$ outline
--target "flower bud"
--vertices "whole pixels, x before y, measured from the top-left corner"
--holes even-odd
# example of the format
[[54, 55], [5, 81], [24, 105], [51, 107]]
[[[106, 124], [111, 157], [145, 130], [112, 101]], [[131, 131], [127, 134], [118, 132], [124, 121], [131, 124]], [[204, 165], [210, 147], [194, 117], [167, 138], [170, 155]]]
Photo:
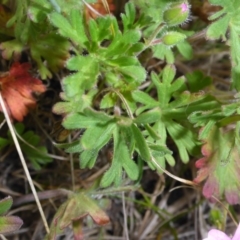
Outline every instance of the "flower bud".
[[168, 46], [173, 46], [183, 41], [186, 37], [186, 35], [178, 32], [171, 31], [171, 32], [166, 33], [162, 38], [162, 43]]
[[168, 26], [174, 26], [179, 25], [187, 21], [189, 16], [190, 11], [190, 7], [188, 3], [189, 2], [184, 1], [184, 2], [171, 3], [163, 13], [163, 19]]

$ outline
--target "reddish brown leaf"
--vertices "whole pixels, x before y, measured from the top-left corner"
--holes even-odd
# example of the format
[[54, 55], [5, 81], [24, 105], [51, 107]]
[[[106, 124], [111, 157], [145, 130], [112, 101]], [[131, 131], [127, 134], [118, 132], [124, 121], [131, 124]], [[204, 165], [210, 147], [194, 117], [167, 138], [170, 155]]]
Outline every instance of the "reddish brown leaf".
[[104, 225], [108, 223], [109, 223], [110, 219], [109, 218], [103, 210], [97, 205], [95, 201], [86, 195], [82, 193], [78, 193], [78, 194], [73, 195], [71, 199], [70, 199], [63, 215], [60, 222], [60, 229], [63, 229], [72, 223], [72, 221], [75, 221], [79, 219], [82, 219], [88, 215], [92, 218], [95, 223], [99, 225]]
[[[28, 109], [35, 106], [36, 102], [32, 94], [34, 92], [41, 93], [45, 91], [46, 89], [42, 82], [38, 79], [37, 79], [30, 75], [29, 71], [30, 67], [30, 63], [24, 63], [22, 64], [18, 63], [14, 63], [11, 68], [10, 71], [0, 75], [0, 89], [8, 111], [10, 116], [18, 121], [22, 121], [24, 117], [28, 114]], [[2, 111], [1, 106], [0, 111]]]
[[225, 131], [214, 126], [204, 141], [205, 142], [202, 148], [202, 153], [204, 157], [200, 159], [196, 163], [196, 167], [199, 168], [198, 175], [194, 180], [197, 184], [205, 181], [203, 188], [203, 195], [213, 201], [214, 201], [214, 198], [221, 199], [224, 197], [231, 204], [235, 204], [240, 203], [240, 148], [239, 150], [240, 143], [239, 139], [235, 135], [235, 131], [223, 132]]
[[55, 240], [58, 233], [60, 233], [67, 227], [72, 224], [74, 233], [74, 239], [79, 240], [83, 239], [82, 225], [84, 217], [90, 216], [96, 224], [100, 225], [104, 225], [110, 222], [109, 218], [103, 210], [97, 205], [95, 201], [85, 194], [81, 192], [80, 193], [72, 194], [66, 202], [60, 207], [55, 216], [50, 228], [50, 234], [45, 238], [48, 240]]

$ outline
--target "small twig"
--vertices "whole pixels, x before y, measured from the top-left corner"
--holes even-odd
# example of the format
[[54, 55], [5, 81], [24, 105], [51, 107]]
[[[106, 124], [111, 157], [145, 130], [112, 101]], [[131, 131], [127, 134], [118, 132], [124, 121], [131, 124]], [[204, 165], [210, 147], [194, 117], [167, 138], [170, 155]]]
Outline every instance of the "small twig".
[[39, 150], [28, 142], [23, 139], [17, 132], [16, 129], [14, 129], [15, 133], [18, 138], [19, 139], [25, 144], [37, 152], [43, 156], [47, 156], [48, 157], [59, 160], [66, 161], [69, 159], [64, 157], [53, 155], [55, 154], [43, 153], [43, 152]]
[[0, 125], [0, 130], [6, 122], [6, 119], [4, 119]]
[[129, 106], [125, 98], [124, 97], [118, 90], [111, 88], [111, 90], [117, 94], [117, 95], [121, 100], [125, 106], [129, 117], [132, 119], [134, 119], [133, 115]]
[[126, 193], [122, 192], [122, 206], [123, 210], [124, 222], [124, 229], [125, 235], [124, 233], [126, 240], [129, 240], [129, 235], [127, 223], [127, 216], [126, 207], [125, 198], [125, 194]]
[[[39, 199], [44, 200], [52, 198], [56, 198], [64, 196], [67, 196], [71, 194], [72, 192], [68, 190], [64, 189], [54, 189], [52, 190], [48, 190], [40, 192], [37, 193]], [[13, 206], [15, 207], [24, 204], [29, 203], [34, 201], [34, 197], [33, 194], [26, 194], [28, 195], [21, 196], [17, 198], [14, 199]]]
[[238, 226], [238, 224], [232, 214], [229, 210], [219, 199], [214, 196], [211, 196], [211, 198], [215, 199], [224, 209], [229, 215], [233, 221], [236, 226], [237, 228]]
[[145, 46], [144, 49], [137, 53], [136, 56], [136, 57], [140, 55], [140, 53], [141, 53], [147, 49], [149, 47], [150, 47], [153, 42], [157, 36], [163, 28], [165, 25], [162, 23], [157, 26], [157, 27], [150, 36], [149, 39], [148, 38], [145, 42]]
[[46, 219], [40, 202], [34, 185], [31, 177], [25, 160], [20, 146], [16, 135], [12, 124], [6, 108], [5, 105], [1, 92], [0, 93], [0, 105], [1, 107], [6, 120], [10, 131], [16, 148], [24, 170], [30, 186], [32, 192], [35, 198], [36, 203], [40, 213], [42, 219], [47, 233], [49, 233], [50, 232], [48, 224]]
[[169, 172], [161, 167], [153, 157], [152, 156], [151, 160], [155, 165], [156, 166], [162, 171], [172, 178], [178, 181], [191, 186], [195, 187], [199, 186], [197, 184], [192, 181], [178, 177]]

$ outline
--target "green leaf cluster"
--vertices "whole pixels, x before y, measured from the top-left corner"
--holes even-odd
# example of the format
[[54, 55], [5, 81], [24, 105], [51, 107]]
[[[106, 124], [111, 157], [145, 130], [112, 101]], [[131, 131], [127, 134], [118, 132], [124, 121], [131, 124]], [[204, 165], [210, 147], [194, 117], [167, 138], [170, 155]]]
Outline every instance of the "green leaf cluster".
[[[59, 33], [66, 38], [70, 38], [73, 42], [75, 47], [74, 56], [68, 59], [66, 66], [73, 73], [65, 78], [63, 82], [64, 95], [63, 99], [68, 102], [65, 107], [73, 110], [75, 105], [81, 106], [82, 102], [82, 96], [87, 93], [86, 99], [94, 93], [97, 94], [94, 90], [98, 84], [99, 93], [105, 85], [109, 88], [116, 88], [121, 92], [126, 92], [135, 89], [140, 83], [144, 81], [146, 77], [146, 73], [135, 54], [143, 49], [144, 44], [140, 42], [141, 36], [141, 32], [137, 29], [129, 29], [128, 26], [130, 16], [123, 15], [125, 23], [125, 29], [120, 31], [116, 18], [108, 16], [94, 20], [92, 19], [88, 22], [87, 29], [82, 15], [76, 10], [72, 10], [69, 16], [65, 17], [57, 12], [50, 14], [50, 22], [59, 29]], [[114, 105], [114, 96], [112, 99]]]
[[[221, 6], [221, 9], [210, 17], [210, 20], [216, 20], [208, 27], [207, 34], [208, 39], [218, 39], [220, 38], [225, 41], [229, 40], [232, 65], [232, 84], [235, 89], [240, 90], [240, 85], [239, 81], [240, 73], [240, 58], [239, 54], [240, 48], [240, 30], [239, 26], [240, 20], [240, 2], [237, 0], [230, 1], [224, 0], [210, 0], [211, 5], [212, 4]], [[229, 35], [228, 33], [229, 30]]]
[[95, 164], [99, 151], [107, 144], [113, 140], [113, 154], [110, 167], [104, 175], [101, 181], [101, 186], [106, 187], [113, 183], [116, 185], [120, 185], [123, 177], [123, 170], [125, 170], [129, 178], [133, 180], [138, 180], [140, 170], [137, 163], [133, 158], [134, 151], [138, 152], [139, 156], [146, 161], [149, 162], [151, 161], [152, 150], [162, 156], [166, 153], [171, 153], [166, 147], [161, 147], [152, 143], [149, 145], [133, 119], [119, 116], [109, 116], [103, 113], [94, 111], [94, 110], [86, 108], [82, 113], [77, 113], [69, 114], [67, 118], [63, 121], [63, 126], [68, 129], [86, 129], [80, 140], [73, 143], [69, 146], [67, 146], [66, 151], [73, 153], [80, 152], [79, 159], [81, 169], [82, 168], [92, 168]]
[[[62, 125], [67, 129], [85, 129], [81, 139], [69, 145], [65, 146], [67, 151], [73, 153], [79, 153], [80, 168], [91, 168], [96, 164], [96, 160], [100, 150], [108, 144], [113, 144], [113, 152], [110, 167], [101, 180], [101, 186], [106, 187], [113, 183], [119, 185], [123, 177], [123, 169], [131, 180], [137, 180], [141, 171], [141, 161], [145, 160], [152, 169], [165, 169], [167, 161], [172, 167], [176, 162], [167, 146], [168, 135], [173, 140], [179, 152], [181, 160], [186, 164], [189, 160], [189, 154], [199, 154], [200, 148], [197, 133], [194, 129], [192, 119], [188, 120], [191, 114], [202, 113], [212, 108], [217, 109], [220, 105], [216, 98], [208, 94], [199, 92], [211, 84], [211, 80], [202, 75], [200, 71], [187, 75], [188, 84], [183, 76], [175, 79], [176, 70], [173, 64], [168, 64], [158, 76], [154, 71], [151, 75], [151, 83], [148, 89], [144, 91], [137, 89], [146, 79], [147, 75], [138, 58], [139, 53], [152, 45], [147, 42], [142, 43], [142, 37], [148, 36], [148, 27], [152, 26], [156, 27], [148, 14], [140, 12], [140, 17], [136, 20], [136, 12], [134, 4], [130, 3], [125, 5], [125, 14], [121, 15], [123, 28], [121, 30], [115, 17], [107, 16], [95, 20], [91, 19], [87, 24], [79, 11], [72, 10], [65, 16], [55, 11], [49, 15], [50, 22], [57, 28], [60, 35], [72, 41], [74, 54], [66, 61], [66, 67], [73, 73], [63, 79], [63, 92], [61, 96], [63, 101], [55, 105], [53, 112], [66, 115]], [[189, 57], [188, 50], [188, 44], [182, 42], [179, 48]], [[161, 28], [155, 33], [154, 37], [158, 37], [163, 33]], [[157, 96], [153, 98], [149, 95], [152, 90], [157, 91]], [[163, 2], [163, 9], [167, 8], [167, 2]], [[165, 27], [170, 33], [171, 27]], [[165, 45], [160, 44], [163, 48], [167, 49]], [[146, 23], [150, 18], [150, 24]], [[179, 33], [182, 37], [185, 33]]]
[[3, 51], [3, 57], [8, 60], [12, 58], [18, 59], [22, 51], [29, 49], [32, 57], [36, 62], [42, 79], [51, 78], [52, 76], [52, 72], [56, 72], [64, 66], [64, 61], [68, 58], [70, 46], [69, 42], [65, 39], [57, 34], [49, 23], [47, 15], [49, 13], [53, 10], [52, 6], [49, 1], [45, 0], [44, 1], [36, 0], [30, 1], [24, 0], [22, 1], [16, 1], [15, 6], [15, 14], [6, 22], [6, 28], [9, 29], [9, 40], [1, 43], [1, 48]]
[[[211, 79], [198, 70], [181, 77], [181, 72], [177, 72], [174, 65], [176, 55], [175, 46], [186, 61], [193, 57], [192, 47], [187, 40], [195, 32], [181, 28], [178, 23], [183, 22], [188, 18], [190, 12], [185, 12], [181, 19], [175, 18], [175, 12], [182, 14], [179, 9], [185, 1], [132, 0], [125, 4], [125, 10], [118, 18], [108, 15], [89, 20], [85, 16], [85, 7], [83, 1], [73, 0], [66, 1], [62, 0], [17, 0], [12, 10], [13, 14], [6, 14], [0, 26], [0, 33], [8, 37], [0, 45], [4, 59], [18, 58], [23, 50], [27, 50], [37, 65], [40, 74], [43, 79], [50, 77], [64, 66], [67, 73], [61, 82], [62, 86], [61, 101], [54, 106], [53, 111], [64, 116], [63, 125], [65, 129], [82, 131], [82, 137], [70, 144], [63, 144], [67, 152], [79, 154], [80, 168], [94, 168], [100, 151], [106, 147], [112, 146], [112, 157], [108, 159], [109, 167], [101, 179], [101, 186], [106, 187], [112, 184], [120, 185], [125, 173], [133, 181], [139, 181], [144, 161], [153, 169], [164, 170], [167, 164], [174, 166], [175, 162], [172, 151], [168, 149], [169, 141], [173, 142], [183, 163], [188, 163], [191, 155], [200, 155], [200, 148], [204, 140], [217, 151], [216, 156], [225, 157], [225, 153], [218, 150], [214, 143], [213, 132], [224, 132], [223, 129], [231, 124], [235, 125], [240, 120], [238, 96], [228, 92], [224, 93], [214, 88]], [[240, 63], [239, 18], [240, 4], [239, 0], [208, 0], [211, 4], [221, 6], [221, 9], [210, 17], [211, 22], [207, 29], [207, 38], [213, 40], [222, 39], [230, 46], [233, 89], [239, 90]], [[23, 137], [22, 148], [36, 168], [52, 160], [41, 153], [47, 153], [46, 148], [40, 148], [41, 155], [25, 142], [40, 146], [40, 139], [32, 132], [25, 132], [23, 125], [16, 125], [17, 133]], [[160, 73], [150, 72], [144, 68], [151, 59], [161, 59], [159, 65]], [[219, 136], [219, 144], [227, 144], [239, 136], [238, 131], [233, 130], [230, 137]], [[10, 138], [0, 138], [0, 150], [12, 143]], [[221, 182], [221, 188], [225, 190], [226, 181]], [[214, 164], [218, 160], [214, 158]]]
[[[212, 108], [218, 103], [205, 94], [191, 93], [187, 90], [184, 76], [174, 79], [176, 72], [174, 65], [167, 65], [163, 70], [159, 76], [152, 72], [151, 78], [154, 85], [152, 87], [156, 88], [157, 92], [157, 99], [151, 98], [148, 93], [137, 90], [133, 92], [133, 99], [143, 105], [136, 111], [137, 115], [136, 122], [139, 124], [150, 124], [153, 131], [160, 138], [153, 137], [151, 134], [147, 133], [148, 140], [158, 145], [167, 145], [167, 136], [170, 135], [177, 147], [181, 158], [184, 163], [189, 162], [189, 153], [192, 154], [197, 151], [197, 147], [199, 144], [197, 140], [197, 136], [194, 132], [191, 125], [188, 120], [188, 116], [196, 111], [196, 110], [203, 111], [209, 108], [210, 101], [213, 101]], [[163, 156], [159, 156], [156, 158], [158, 163], [164, 168], [165, 166], [165, 159], [171, 166], [175, 163], [174, 159], [170, 154]]]
[[[22, 123], [18, 123], [14, 125], [17, 134], [20, 139], [20, 146], [27, 159], [31, 161], [33, 167], [37, 170], [41, 169], [41, 166], [43, 166], [51, 162], [52, 158], [48, 156], [48, 152], [46, 146], [42, 145], [40, 139], [40, 137], [32, 131], [25, 131], [25, 127]], [[0, 138], [0, 150], [1, 150], [8, 146], [13, 146], [14, 144], [10, 132], [8, 132], [8, 138]]]

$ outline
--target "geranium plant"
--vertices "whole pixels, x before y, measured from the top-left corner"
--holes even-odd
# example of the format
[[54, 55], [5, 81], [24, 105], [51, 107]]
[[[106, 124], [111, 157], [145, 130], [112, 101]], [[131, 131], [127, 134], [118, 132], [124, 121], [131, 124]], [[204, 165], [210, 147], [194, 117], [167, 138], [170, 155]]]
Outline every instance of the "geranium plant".
[[[133, 0], [126, 3], [121, 14], [117, 17], [113, 14], [116, 9], [114, 1], [44, 0], [25, 0], [12, 2], [6, 0], [0, 7], [0, 32], [3, 36], [0, 45], [3, 60], [14, 62], [8, 70], [0, 73], [0, 90], [12, 120], [22, 121], [31, 107], [36, 106], [36, 101], [32, 94], [45, 92], [46, 88], [41, 80], [50, 79], [62, 71], [60, 76], [61, 88], [60, 99], [53, 107], [53, 113], [62, 115], [62, 126], [69, 131], [81, 131], [80, 136], [70, 143], [58, 144], [68, 153], [78, 155], [80, 169], [93, 169], [99, 160], [98, 155], [106, 146], [112, 148], [108, 169], [101, 175], [98, 187], [106, 188], [112, 185], [121, 186], [127, 177], [133, 183], [140, 182], [145, 165], [160, 174], [166, 171], [167, 166], [174, 167], [177, 161], [187, 165], [194, 156], [198, 159], [195, 165], [198, 171], [192, 183], [201, 187], [204, 197], [213, 201], [216, 199], [225, 200], [230, 204], [240, 204], [240, 183], [239, 178], [240, 154], [239, 143], [240, 117], [239, 84], [240, 70], [240, 33], [239, 26], [240, 0], [209, 0], [210, 4], [220, 6], [210, 17], [211, 22], [202, 30], [208, 40], [220, 40], [230, 48], [231, 82], [232, 89], [224, 91], [228, 93], [227, 100], [221, 90], [219, 95], [211, 77], [198, 70], [186, 74], [179, 69], [179, 58], [183, 61], [192, 59], [193, 49], [191, 45], [198, 33], [191, 26], [184, 27], [191, 19], [191, 3], [185, 0], [173, 1], [147, 1]], [[75, 194], [67, 201], [55, 217], [48, 238], [54, 239], [58, 231], [80, 219], [81, 224], [83, 216], [90, 215], [96, 220], [93, 209], [99, 211], [104, 223], [108, 222], [108, 218], [92, 201], [89, 196]], [[30, 73], [31, 65], [21, 61], [21, 55], [25, 50], [28, 54], [39, 78], [35, 77]], [[33, 163], [39, 169], [41, 160], [24, 144], [24, 149], [31, 153]], [[223, 239], [229, 239], [225, 234], [213, 229], [209, 234], [208, 240], [217, 236]], [[76, 199], [85, 200], [89, 205], [83, 210], [84, 204], [73, 206]], [[156, 67], [147, 68], [150, 60], [157, 61]], [[39, 145], [39, 138], [32, 134], [35, 144]], [[2, 146], [7, 145], [6, 138], [1, 138]], [[238, 239], [238, 229], [233, 239]], [[22, 129], [19, 133], [26, 137]]]

